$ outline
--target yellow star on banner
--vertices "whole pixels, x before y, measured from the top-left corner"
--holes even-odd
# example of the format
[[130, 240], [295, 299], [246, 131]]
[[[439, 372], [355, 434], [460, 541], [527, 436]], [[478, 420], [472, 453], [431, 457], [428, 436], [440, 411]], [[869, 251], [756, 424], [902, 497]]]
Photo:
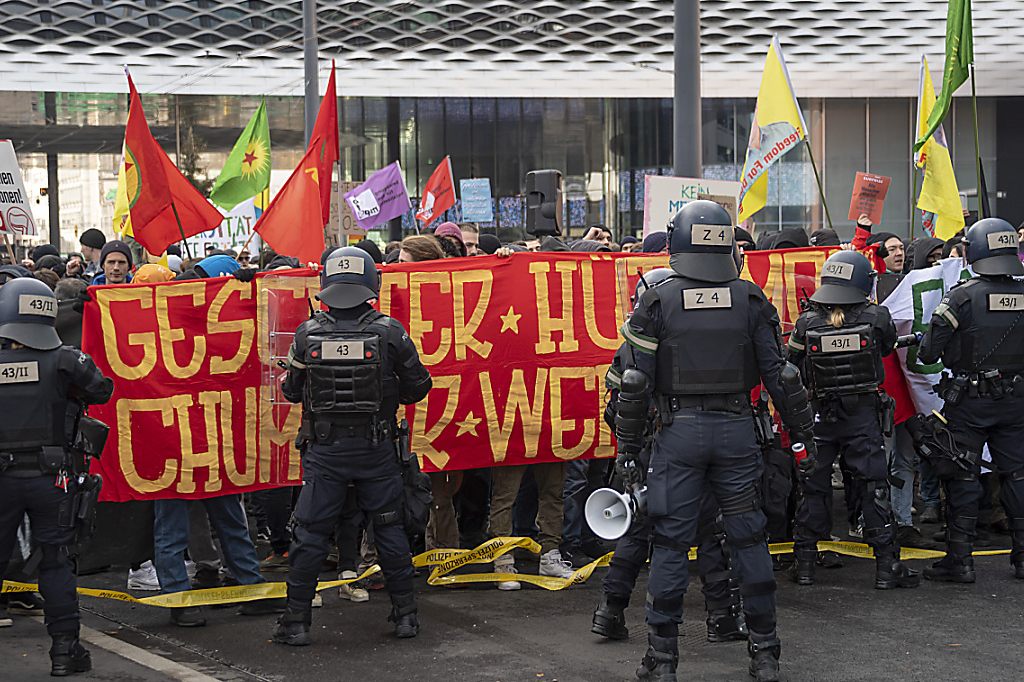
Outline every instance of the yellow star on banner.
[[482, 420], [474, 416], [474, 415], [471, 411], [462, 422], [457, 422], [458, 430], [456, 436], [460, 436], [468, 433], [477, 436], [476, 429]]
[[515, 313], [514, 308], [510, 306], [509, 310], [505, 315], [499, 316], [502, 321], [502, 325], [500, 333], [510, 330], [517, 335], [519, 332], [518, 323], [522, 315]]

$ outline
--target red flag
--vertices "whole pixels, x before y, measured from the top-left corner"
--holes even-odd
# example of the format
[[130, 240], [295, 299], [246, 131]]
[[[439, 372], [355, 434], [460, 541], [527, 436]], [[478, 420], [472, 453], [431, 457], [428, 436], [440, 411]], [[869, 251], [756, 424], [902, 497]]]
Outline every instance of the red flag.
[[320, 212], [321, 189], [324, 184], [330, 185], [330, 174], [323, 175], [318, 158], [321, 150], [319, 145], [312, 144], [297, 167], [257, 222], [254, 229], [278, 254], [295, 256], [303, 263], [318, 262], [325, 247], [323, 228], [325, 223]]
[[424, 188], [420, 203], [420, 207], [416, 214], [416, 218], [428, 226], [442, 214], [455, 205], [455, 191], [450, 156], [446, 156], [431, 175]]
[[140, 97], [129, 74], [130, 103], [124, 143], [124, 156], [129, 204], [134, 238], [151, 253], [162, 254], [170, 244], [214, 228], [223, 221], [220, 212], [201, 195], [178, 170], [154, 138], [146, 121]]
[[326, 178], [320, 185], [320, 198], [323, 224], [326, 224], [330, 216], [331, 188], [331, 177], [334, 163], [339, 160], [339, 131], [337, 105], [337, 96], [334, 61], [324, 96], [313, 128], [311, 132], [309, 147], [318, 146], [317, 164], [320, 178]]

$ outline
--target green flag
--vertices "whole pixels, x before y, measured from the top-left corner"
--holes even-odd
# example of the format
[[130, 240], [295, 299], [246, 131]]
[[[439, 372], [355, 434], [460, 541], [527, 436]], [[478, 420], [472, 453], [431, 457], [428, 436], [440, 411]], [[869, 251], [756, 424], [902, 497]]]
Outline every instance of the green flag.
[[254, 114], [233, 147], [222, 171], [215, 181], [210, 197], [211, 202], [225, 209], [229, 210], [238, 204], [259, 194], [268, 188], [271, 174], [269, 125], [264, 100]]
[[973, 64], [973, 42], [970, 0], [949, 0], [948, 6], [946, 30], [946, 52], [942, 88], [939, 96], [928, 120], [926, 133], [917, 139], [914, 146], [915, 153], [930, 139], [948, 113], [951, 105], [953, 93], [969, 78], [969, 65]]

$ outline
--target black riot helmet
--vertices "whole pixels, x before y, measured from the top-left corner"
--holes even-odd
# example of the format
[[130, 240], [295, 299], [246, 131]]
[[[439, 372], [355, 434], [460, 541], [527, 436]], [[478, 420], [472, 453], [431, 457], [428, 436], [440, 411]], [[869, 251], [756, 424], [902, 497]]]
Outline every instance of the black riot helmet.
[[365, 250], [355, 247], [344, 247], [336, 249], [326, 258], [321, 275], [321, 290], [316, 298], [332, 308], [354, 308], [368, 301], [379, 297], [380, 277], [372, 257]]
[[701, 281], [719, 283], [731, 281], [739, 276], [735, 251], [735, 231], [729, 213], [717, 203], [706, 200], [698, 200], [689, 203], [679, 210], [668, 225], [668, 241], [670, 257], [670, 267], [677, 273], [688, 278]]
[[0, 338], [8, 339], [36, 350], [52, 350], [62, 346], [61, 341], [55, 330], [55, 323], [58, 305], [53, 291], [41, 281], [33, 278], [21, 277], [11, 280], [0, 287]]
[[638, 281], [635, 290], [633, 300], [634, 306], [646, 290], [662, 282], [675, 275], [675, 272], [669, 268], [657, 268], [641, 275], [641, 277]]
[[822, 269], [821, 284], [810, 298], [811, 301], [827, 305], [848, 305], [866, 302], [872, 291], [876, 274], [871, 264], [865, 256], [855, 251], [840, 251], [833, 254], [826, 260]]
[[966, 260], [976, 274], [985, 275], [1024, 275], [1024, 266], [1018, 257], [1018, 234], [1011, 224], [1001, 218], [985, 218], [973, 224], [962, 240], [966, 247]]

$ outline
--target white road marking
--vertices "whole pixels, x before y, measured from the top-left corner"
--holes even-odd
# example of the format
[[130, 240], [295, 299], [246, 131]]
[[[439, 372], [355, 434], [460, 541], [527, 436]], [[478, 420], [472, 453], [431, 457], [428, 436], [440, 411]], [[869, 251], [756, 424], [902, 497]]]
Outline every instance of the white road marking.
[[168, 676], [180, 682], [218, 682], [215, 678], [195, 670], [185, 665], [162, 657], [133, 645], [110, 636], [91, 628], [82, 626], [80, 635], [81, 639], [95, 646], [150, 669]]

